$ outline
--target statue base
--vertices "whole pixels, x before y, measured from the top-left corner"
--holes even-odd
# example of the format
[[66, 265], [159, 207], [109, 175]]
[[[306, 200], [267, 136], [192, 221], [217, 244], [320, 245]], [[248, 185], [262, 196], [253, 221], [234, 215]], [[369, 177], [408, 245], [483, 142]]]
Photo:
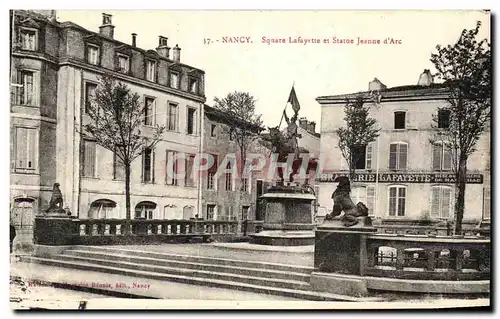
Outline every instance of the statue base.
[[329, 220], [325, 220], [322, 224], [317, 227], [318, 230], [345, 231], [354, 232], [362, 232], [373, 233], [378, 230], [373, 226], [371, 218], [367, 216], [355, 217], [357, 223], [351, 226], [345, 226], [343, 216], [338, 216]]

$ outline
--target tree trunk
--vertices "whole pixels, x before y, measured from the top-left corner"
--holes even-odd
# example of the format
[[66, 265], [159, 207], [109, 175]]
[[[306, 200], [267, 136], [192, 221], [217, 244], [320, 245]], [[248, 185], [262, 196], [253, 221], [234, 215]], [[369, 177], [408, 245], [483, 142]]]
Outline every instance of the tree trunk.
[[467, 156], [460, 155], [458, 175], [458, 195], [456, 200], [455, 211], [455, 235], [461, 235], [462, 229], [462, 222], [464, 213], [465, 195], [466, 184], [467, 170]]
[[125, 234], [129, 234], [130, 232], [130, 227], [131, 223], [130, 222], [131, 218], [130, 197], [130, 174], [131, 172], [130, 167], [130, 163], [126, 162], [125, 165], [125, 191], [126, 209], [126, 213]]

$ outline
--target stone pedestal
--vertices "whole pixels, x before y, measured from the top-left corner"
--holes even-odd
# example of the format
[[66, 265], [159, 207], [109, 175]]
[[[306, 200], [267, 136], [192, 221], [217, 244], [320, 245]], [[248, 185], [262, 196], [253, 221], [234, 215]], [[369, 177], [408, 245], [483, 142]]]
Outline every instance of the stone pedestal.
[[367, 262], [366, 235], [376, 232], [369, 217], [357, 217], [358, 224], [350, 227], [345, 227], [341, 218], [334, 218], [333, 220], [325, 221], [322, 225], [318, 226], [315, 235], [315, 243], [314, 266], [318, 271], [312, 274], [311, 279], [311, 286], [316, 290], [339, 294], [364, 295], [367, 293], [366, 285], [363, 279], [357, 276], [364, 275], [364, 268]]
[[41, 245], [69, 245], [74, 244], [72, 241], [74, 235], [79, 233], [78, 225], [69, 216], [40, 216], [35, 219], [34, 235], [35, 243]]
[[256, 244], [286, 246], [314, 245], [314, 229], [315, 225], [313, 220], [314, 208], [312, 204], [316, 197], [305, 189], [295, 186], [275, 186], [267, 191], [269, 192], [260, 197], [266, 201], [265, 215], [262, 232], [252, 235], [252, 243]]

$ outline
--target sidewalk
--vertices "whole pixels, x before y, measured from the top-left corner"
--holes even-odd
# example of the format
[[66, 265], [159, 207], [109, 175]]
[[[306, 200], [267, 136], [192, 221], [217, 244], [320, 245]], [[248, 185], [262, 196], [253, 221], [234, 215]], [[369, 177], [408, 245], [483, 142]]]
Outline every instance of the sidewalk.
[[[208, 287], [142, 278], [138, 278], [121, 275], [71, 269], [18, 262], [13, 262], [11, 266], [11, 276], [17, 276], [23, 278], [30, 289], [34, 287], [50, 287], [52, 282], [64, 285], [71, 289], [83, 289], [87, 288], [91, 295], [83, 297], [88, 298], [100, 297], [95, 292], [108, 293], [112, 295], [131, 295], [130, 297], [142, 298], [208, 300], [249, 301], [264, 301], [268, 300], [281, 301], [298, 299], [219, 288]], [[46, 298], [45, 290], [34, 290], [29, 298]], [[103, 299], [110, 297], [102, 294]]]

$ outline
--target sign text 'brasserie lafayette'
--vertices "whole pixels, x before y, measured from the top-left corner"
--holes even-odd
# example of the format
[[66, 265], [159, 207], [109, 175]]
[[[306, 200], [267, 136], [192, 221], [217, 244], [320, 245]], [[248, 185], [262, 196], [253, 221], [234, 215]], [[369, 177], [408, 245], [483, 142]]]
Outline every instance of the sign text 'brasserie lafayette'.
[[[450, 174], [442, 173], [382, 173], [378, 175], [378, 182], [384, 183], [392, 183], [396, 182], [403, 183], [455, 183], [456, 179], [455, 174], [449, 173]], [[355, 173], [353, 180], [355, 182], [377, 182], [377, 174], [373, 173]], [[321, 182], [334, 182], [337, 177], [342, 176], [348, 176], [348, 173], [342, 173], [326, 173], [320, 174], [317, 180]], [[467, 183], [474, 184], [483, 184], [483, 174], [467, 174]]]

